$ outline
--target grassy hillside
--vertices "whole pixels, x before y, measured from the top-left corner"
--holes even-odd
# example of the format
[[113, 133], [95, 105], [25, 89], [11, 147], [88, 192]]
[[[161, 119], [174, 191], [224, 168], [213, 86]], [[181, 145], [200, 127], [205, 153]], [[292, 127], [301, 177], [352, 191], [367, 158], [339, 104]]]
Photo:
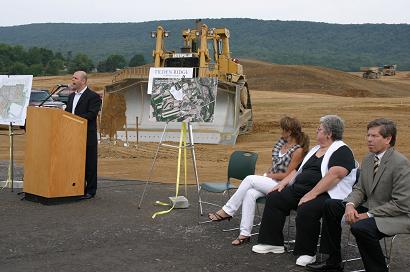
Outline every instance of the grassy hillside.
[[[397, 63], [400, 70], [410, 70], [410, 25], [406, 24], [389, 25], [385, 24], [355, 24], [347, 25], [307, 22], [285, 21], [269, 21], [250, 19], [205, 19], [202, 21], [210, 27], [228, 27], [231, 31], [231, 50], [235, 57], [257, 59], [280, 64], [305, 64], [329, 67], [349, 71], [355, 71], [361, 66], [370, 66]], [[154, 42], [149, 35], [159, 24], [172, 33], [166, 41], [167, 49], [177, 49], [182, 46], [181, 29], [194, 27], [194, 20], [173, 20], [171, 21], [155, 21], [139, 23], [74, 24], [36, 24], [8, 27], [0, 27], [0, 42], [28, 47], [38, 46], [48, 48], [62, 53], [66, 56], [81, 52], [86, 53], [96, 62], [114, 53], [123, 55], [128, 59], [135, 54], [142, 54], [150, 61]]]

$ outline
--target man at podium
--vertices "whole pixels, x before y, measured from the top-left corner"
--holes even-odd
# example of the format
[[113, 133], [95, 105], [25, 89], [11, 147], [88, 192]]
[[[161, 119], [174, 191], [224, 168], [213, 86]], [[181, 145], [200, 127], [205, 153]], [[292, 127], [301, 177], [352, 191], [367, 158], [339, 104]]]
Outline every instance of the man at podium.
[[97, 133], [97, 124], [96, 119], [101, 107], [101, 100], [100, 96], [87, 87], [87, 74], [83, 71], [78, 71], [73, 74], [71, 87], [75, 92], [69, 95], [66, 111], [81, 117], [87, 119], [87, 132], [86, 155], [85, 180], [86, 182], [84, 195], [81, 199], [90, 199], [95, 196], [97, 188], [97, 152], [98, 148]]

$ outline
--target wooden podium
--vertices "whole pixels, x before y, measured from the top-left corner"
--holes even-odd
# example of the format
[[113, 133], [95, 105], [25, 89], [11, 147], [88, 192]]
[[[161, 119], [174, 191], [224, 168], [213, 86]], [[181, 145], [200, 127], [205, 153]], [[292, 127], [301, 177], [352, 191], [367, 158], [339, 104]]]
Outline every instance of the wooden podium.
[[51, 108], [28, 107], [26, 123], [26, 142], [24, 166], [24, 177], [23, 190], [25, 193], [48, 198], [67, 197], [84, 195], [85, 158], [86, 154], [87, 120], [59, 109]]

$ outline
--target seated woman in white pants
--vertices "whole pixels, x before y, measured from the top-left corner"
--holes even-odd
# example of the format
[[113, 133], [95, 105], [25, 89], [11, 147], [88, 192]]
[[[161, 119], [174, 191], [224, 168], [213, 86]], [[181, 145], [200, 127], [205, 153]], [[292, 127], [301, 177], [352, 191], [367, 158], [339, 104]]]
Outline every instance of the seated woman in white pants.
[[209, 219], [213, 221], [220, 221], [230, 219], [242, 204], [242, 217], [240, 227], [240, 235], [231, 243], [234, 245], [240, 245], [246, 242], [249, 242], [255, 213], [256, 203], [256, 199], [264, 196], [272, 190], [276, 186], [277, 182], [284, 178], [297, 168], [302, 161], [304, 156], [309, 149], [309, 139], [307, 135], [302, 132], [301, 125], [297, 119], [285, 116], [280, 121], [280, 126], [282, 130], [282, 136], [274, 146], [272, 152], [272, 167], [263, 176], [255, 175], [247, 176], [241, 183], [237, 191], [222, 208], [216, 212], [208, 214]]

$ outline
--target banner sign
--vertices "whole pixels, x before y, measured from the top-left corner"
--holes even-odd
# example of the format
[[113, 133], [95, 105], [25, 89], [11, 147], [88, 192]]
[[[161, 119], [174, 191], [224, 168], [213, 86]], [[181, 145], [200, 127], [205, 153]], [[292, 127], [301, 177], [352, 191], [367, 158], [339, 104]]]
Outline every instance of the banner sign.
[[169, 79], [192, 78], [193, 76], [193, 68], [175, 68], [165, 67], [163, 68], [150, 68], [149, 77], [148, 88], [147, 93], [150, 94], [152, 93], [152, 88], [154, 80], [159, 79]]

